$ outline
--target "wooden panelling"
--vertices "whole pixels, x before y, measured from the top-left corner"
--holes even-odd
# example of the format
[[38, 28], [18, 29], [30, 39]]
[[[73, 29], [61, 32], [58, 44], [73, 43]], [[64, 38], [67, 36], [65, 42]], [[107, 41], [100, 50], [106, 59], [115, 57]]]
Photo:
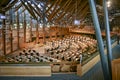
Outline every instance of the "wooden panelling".
[[82, 75], [82, 68], [81, 64], [78, 64], [77, 67], [77, 75], [80, 76]]
[[51, 67], [49, 66], [0, 66], [0, 76], [51, 76]]
[[119, 59], [113, 60], [112, 63], [112, 80], [120, 80], [120, 57]]

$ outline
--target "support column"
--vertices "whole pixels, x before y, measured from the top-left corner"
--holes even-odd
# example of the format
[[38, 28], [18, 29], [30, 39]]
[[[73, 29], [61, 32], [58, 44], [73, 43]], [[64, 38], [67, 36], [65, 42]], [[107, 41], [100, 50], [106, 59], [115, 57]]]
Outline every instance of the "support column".
[[[6, 28], [5, 19], [3, 19], [2, 26], [2, 34], [3, 46], [3, 50], [5, 56], [6, 54]], [[5, 12], [2, 13], [5, 15]]]
[[30, 42], [32, 42], [32, 30], [33, 24], [32, 19], [31, 17], [30, 26]]
[[98, 44], [100, 56], [101, 63], [104, 77], [104, 80], [112, 80], [110, 78], [108, 66], [107, 64], [108, 64], [106, 59], [104, 51], [104, 47], [102, 39], [100, 27], [99, 23], [96, 9], [95, 5], [94, 0], [89, 0], [90, 9], [92, 14], [93, 21], [95, 29], [96, 37]]
[[24, 11], [24, 43], [26, 43], [26, 15]]
[[43, 42], [45, 45], [46, 41], [46, 31], [45, 33], [46, 22], [45, 17], [46, 19], [46, 12], [45, 14], [46, 10], [46, 1], [44, 2], [43, 11]]
[[103, 0], [104, 14], [104, 19], [105, 25], [106, 35], [107, 49], [107, 55], [108, 59], [107, 57], [108, 61], [108, 65], [110, 73], [111, 78], [112, 80], [112, 71], [111, 67], [112, 55], [112, 50], [111, 45], [110, 32], [110, 28], [109, 24], [108, 13], [106, 0]]
[[18, 50], [20, 47], [19, 41], [20, 43], [19, 38], [19, 12], [17, 10], [17, 37], [18, 45], [17, 43]]
[[51, 35], [52, 32], [52, 28], [51, 30], [52, 26], [50, 25], [52, 25], [51, 21], [50, 24], [49, 31], [50, 41], [52, 41], [52, 33]]
[[37, 19], [36, 30], [36, 45], [39, 41], [39, 30], [38, 21]]
[[62, 35], [63, 35], [62, 27], [60, 27], [60, 31], [61, 39], [63, 39]]
[[12, 28], [11, 30], [12, 26], [12, 24], [11, 22], [9, 27], [10, 35], [10, 40], [11, 52], [12, 54], [13, 48], [13, 35], [12, 37], [13, 33], [12, 35]]
[[43, 22], [43, 44], [47, 43], [46, 42], [46, 37], [45, 30], [45, 26]]
[[12, 27], [13, 24], [12, 19], [12, 14], [13, 16], [12, 12], [12, 8], [10, 11], [10, 24], [9, 28], [10, 34], [10, 40], [11, 52], [12, 54], [13, 48], [13, 40]]

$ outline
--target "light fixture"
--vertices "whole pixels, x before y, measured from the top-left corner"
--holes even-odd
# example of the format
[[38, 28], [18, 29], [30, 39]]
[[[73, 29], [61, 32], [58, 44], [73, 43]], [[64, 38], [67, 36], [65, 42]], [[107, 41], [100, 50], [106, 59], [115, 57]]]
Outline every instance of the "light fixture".
[[75, 14], [74, 25], [80, 25], [80, 21], [81, 20], [77, 19], [77, 9], [78, 7], [77, 0], [76, 1], [75, 6], [76, 4], [75, 9]]
[[38, 7], [41, 8], [40, 4], [39, 3]]
[[25, 2], [25, 5], [27, 5], [27, 2]]
[[6, 19], [6, 16], [2, 14], [0, 14], [0, 19]]
[[6, 19], [6, 16], [0, 16], [0, 19]]
[[31, 5], [34, 6], [34, 4]]
[[80, 20], [75, 19], [74, 22], [75, 25], [80, 25]]
[[31, 1], [28, 1], [28, 3], [31, 3]]
[[111, 5], [111, 1], [107, 1], [107, 7], [110, 7]]

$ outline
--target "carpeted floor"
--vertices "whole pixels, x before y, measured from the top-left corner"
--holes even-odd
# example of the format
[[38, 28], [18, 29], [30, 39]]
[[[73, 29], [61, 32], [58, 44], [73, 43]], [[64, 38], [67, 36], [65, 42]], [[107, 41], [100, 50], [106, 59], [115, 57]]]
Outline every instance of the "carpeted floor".
[[120, 58], [120, 44], [116, 46], [112, 49], [113, 56], [113, 59], [117, 59]]

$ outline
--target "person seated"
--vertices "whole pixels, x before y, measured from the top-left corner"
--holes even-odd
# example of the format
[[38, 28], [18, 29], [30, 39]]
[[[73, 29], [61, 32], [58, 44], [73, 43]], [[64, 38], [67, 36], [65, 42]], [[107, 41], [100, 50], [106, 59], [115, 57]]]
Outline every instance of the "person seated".
[[[80, 59], [81, 58], [76, 58], [75, 61], [80, 61]], [[82, 62], [80, 62], [80, 63], [81, 63]]]
[[27, 58], [30, 58], [31, 56], [32, 55], [27, 55]]
[[43, 62], [43, 59], [40, 59], [40, 62]]
[[69, 57], [68, 56], [67, 61], [71, 61], [71, 58]]
[[51, 50], [47, 49], [45, 50], [48, 52]]
[[31, 51], [32, 50], [28, 50], [29, 54]]
[[53, 59], [49, 59], [50, 62], [53, 62]]
[[42, 55], [39, 57], [43, 58], [45, 56]]
[[65, 60], [64, 56], [60, 59]]
[[20, 52], [19, 55], [20, 56], [23, 54]]
[[26, 51], [27, 50], [23, 50], [24, 54]]
[[33, 52], [36, 52], [34, 49]]
[[35, 54], [31, 53], [29, 54], [32, 56]]
[[27, 54], [29, 53], [25, 53], [25, 56], [29, 55]]
[[35, 58], [35, 62], [40, 62], [38, 58]]
[[22, 62], [22, 61], [21, 57], [18, 61], [21, 62]]
[[46, 60], [48, 60], [48, 57], [45, 57]]
[[31, 60], [31, 62], [36, 62], [36, 58], [34, 56]]
[[54, 55], [54, 52], [52, 51], [49, 53], [52, 55]]
[[30, 62], [30, 59], [27, 58], [25, 62], [27, 63]]
[[39, 53], [37, 51], [36, 55], [39, 56]]
[[19, 62], [19, 59], [16, 59], [17, 62]]
[[56, 56], [57, 59], [59, 59], [59, 56]]

